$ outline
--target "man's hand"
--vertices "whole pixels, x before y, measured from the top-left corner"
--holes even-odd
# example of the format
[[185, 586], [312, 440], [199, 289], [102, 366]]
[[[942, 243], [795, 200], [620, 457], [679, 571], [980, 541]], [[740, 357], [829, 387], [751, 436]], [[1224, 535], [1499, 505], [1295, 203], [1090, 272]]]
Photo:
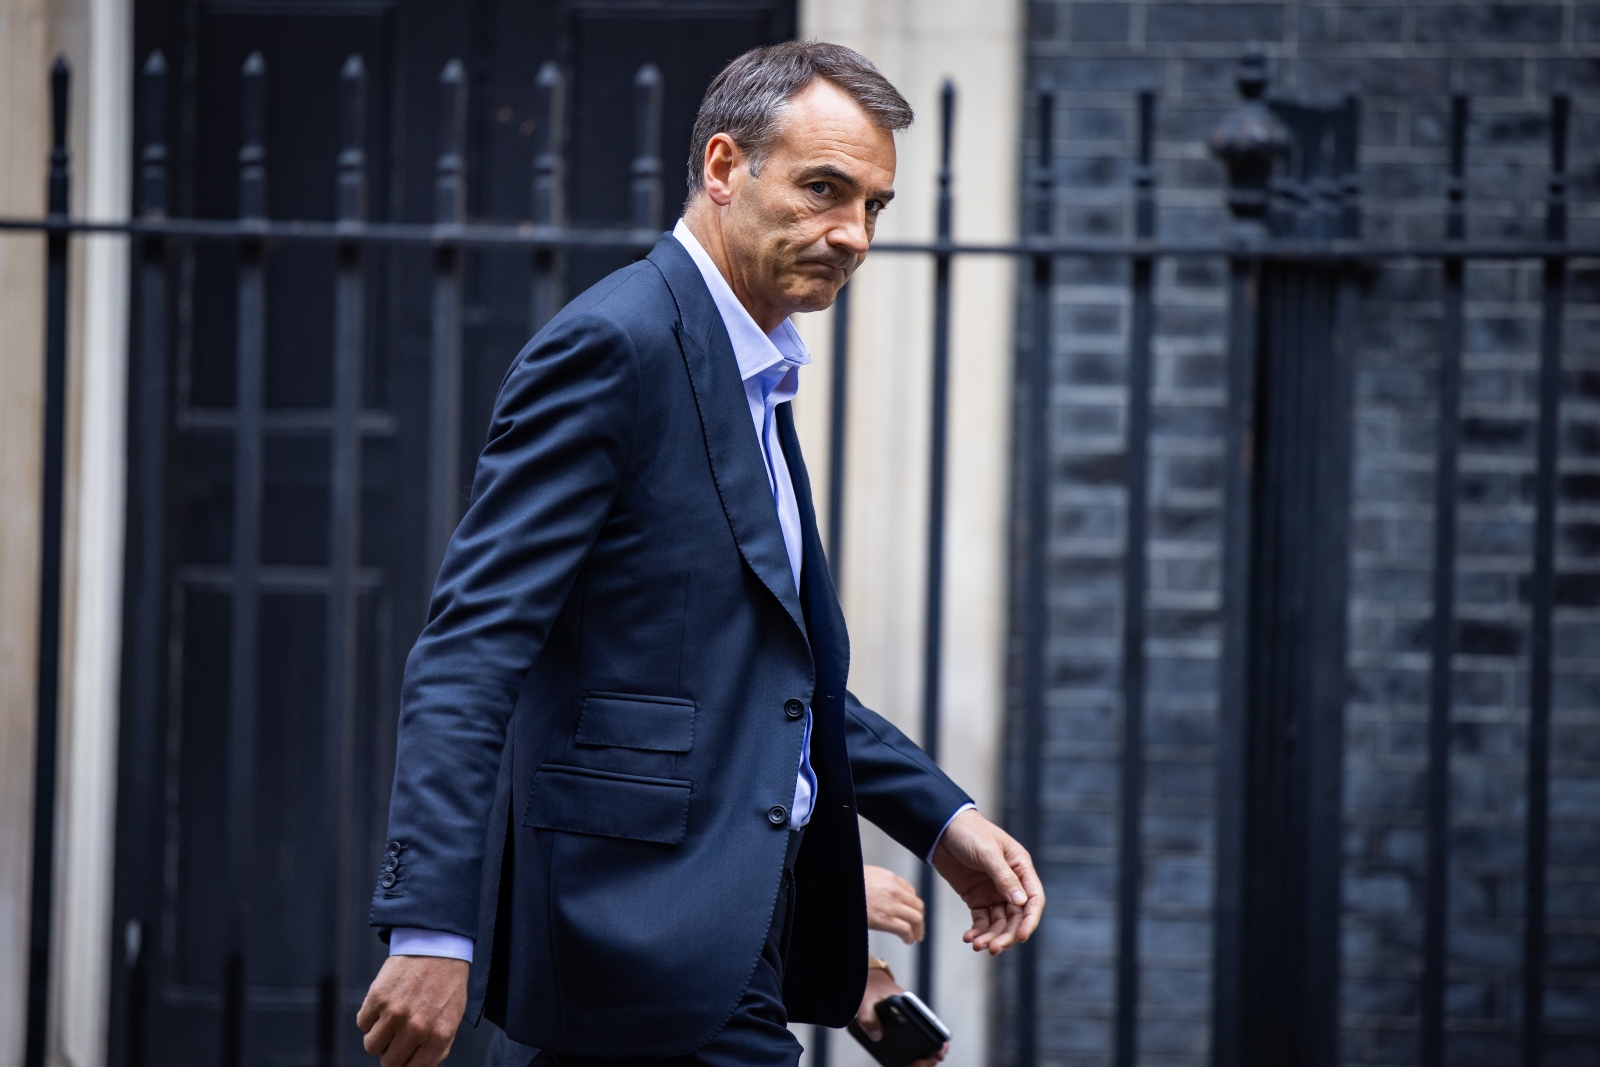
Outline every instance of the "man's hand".
[[[883, 968], [873, 968], [868, 970], [868, 979], [865, 994], [857, 1015], [857, 1022], [872, 1040], [881, 1040], [882, 1029], [876, 1014], [876, 1005], [885, 998], [905, 992]], [[910, 1067], [932, 1067], [944, 1059], [949, 1052], [949, 1042], [945, 1043], [935, 1056], [914, 1062]]]
[[924, 904], [911, 884], [891, 871], [874, 865], [864, 865], [868, 929], [894, 934], [909, 945], [921, 941], [924, 935]]
[[381, 1059], [382, 1067], [436, 1067], [450, 1052], [466, 1006], [469, 966], [465, 961], [441, 957], [399, 955], [386, 958], [357, 1015], [357, 1025], [366, 1035], [362, 1044], [368, 1053]]
[[971, 910], [972, 927], [962, 937], [975, 950], [997, 955], [1014, 944], [1025, 943], [1037, 927], [1045, 900], [1043, 890], [1029, 854], [1016, 840], [971, 808], [958, 815], [944, 832], [931, 860], [938, 873], [955, 889]]

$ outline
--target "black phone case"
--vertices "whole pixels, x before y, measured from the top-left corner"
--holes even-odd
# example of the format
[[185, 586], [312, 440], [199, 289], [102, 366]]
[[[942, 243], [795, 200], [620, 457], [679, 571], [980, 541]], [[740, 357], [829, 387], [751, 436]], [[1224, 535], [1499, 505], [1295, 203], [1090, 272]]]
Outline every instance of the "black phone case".
[[877, 1006], [877, 1014], [883, 1030], [882, 1040], [874, 1041], [853, 1019], [848, 1025], [847, 1030], [883, 1067], [903, 1067], [932, 1055], [940, 1049], [946, 1040], [942, 1034], [923, 1018], [922, 1012], [900, 995], [883, 998]]

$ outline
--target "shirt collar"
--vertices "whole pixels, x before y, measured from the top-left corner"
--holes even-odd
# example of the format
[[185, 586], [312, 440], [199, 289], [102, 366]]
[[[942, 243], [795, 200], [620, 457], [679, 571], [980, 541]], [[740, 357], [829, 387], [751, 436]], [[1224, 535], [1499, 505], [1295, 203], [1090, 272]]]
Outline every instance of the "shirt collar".
[[742, 380], [748, 381], [783, 362], [794, 368], [811, 363], [811, 355], [790, 320], [786, 318], [769, 333], [763, 332], [736, 296], [719, 269], [681, 217], [672, 232], [693, 259], [708, 287], [729, 335]]

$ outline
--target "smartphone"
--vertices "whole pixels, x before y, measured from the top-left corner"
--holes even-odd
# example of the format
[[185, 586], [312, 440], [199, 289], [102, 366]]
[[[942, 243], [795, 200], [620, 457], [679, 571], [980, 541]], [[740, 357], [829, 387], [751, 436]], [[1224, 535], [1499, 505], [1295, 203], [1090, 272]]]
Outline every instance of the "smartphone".
[[883, 1032], [881, 1040], [873, 1040], [853, 1019], [848, 1025], [847, 1030], [883, 1067], [903, 1067], [934, 1055], [950, 1037], [950, 1030], [914, 993], [906, 992], [885, 998], [876, 1005], [876, 1013]]

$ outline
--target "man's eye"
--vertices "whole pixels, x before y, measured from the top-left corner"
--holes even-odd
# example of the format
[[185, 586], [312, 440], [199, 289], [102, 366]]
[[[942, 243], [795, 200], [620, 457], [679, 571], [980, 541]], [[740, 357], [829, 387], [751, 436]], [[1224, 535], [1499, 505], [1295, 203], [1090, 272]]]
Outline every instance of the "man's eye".
[[826, 196], [830, 191], [830, 187], [827, 182], [817, 181], [810, 184], [810, 190], [814, 193], [820, 196]]
[[882, 202], [874, 200], [868, 200], [866, 203], [866, 208], [869, 213], [877, 214], [884, 206]]

